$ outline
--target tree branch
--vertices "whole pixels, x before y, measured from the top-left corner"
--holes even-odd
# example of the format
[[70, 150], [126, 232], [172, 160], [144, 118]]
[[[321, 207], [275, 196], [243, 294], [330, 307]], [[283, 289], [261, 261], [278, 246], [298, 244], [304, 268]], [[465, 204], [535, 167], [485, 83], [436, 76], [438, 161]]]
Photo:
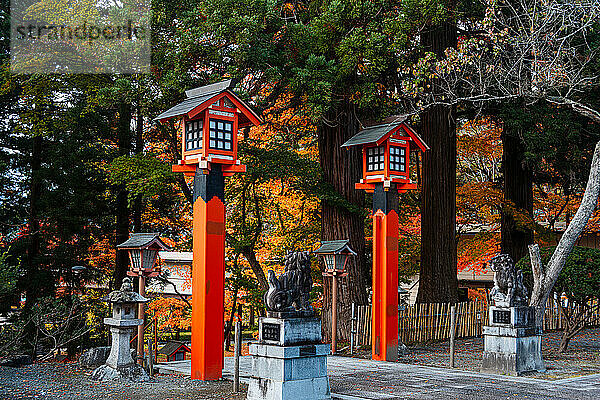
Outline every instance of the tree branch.
[[[557, 279], [564, 265], [567, 258], [585, 227], [596, 206], [600, 190], [600, 141], [596, 146], [593, 157], [588, 180], [585, 192], [579, 208], [561, 238], [552, 256], [536, 290], [535, 285], [529, 305], [543, 307], [548, 299], [549, 294]], [[532, 268], [534, 260], [537, 256], [532, 257]]]

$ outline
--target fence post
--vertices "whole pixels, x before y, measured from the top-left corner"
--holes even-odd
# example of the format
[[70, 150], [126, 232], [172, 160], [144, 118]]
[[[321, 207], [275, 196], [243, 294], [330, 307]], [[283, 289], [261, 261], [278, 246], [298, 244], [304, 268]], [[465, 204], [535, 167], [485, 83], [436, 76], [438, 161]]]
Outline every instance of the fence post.
[[235, 330], [234, 353], [234, 384], [233, 389], [234, 393], [239, 393], [239, 385], [240, 381], [239, 376], [240, 361], [241, 345], [241, 323], [239, 319], [235, 323]]
[[351, 308], [351, 321], [350, 342], [350, 353], [352, 356], [353, 352], [355, 335], [355, 303], [352, 303]]
[[158, 358], [158, 339], [157, 320], [155, 315], [154, 319], [153, 328], [154, 348], [154, 360], [156, 361]]
[[454, 357], [455, 345], [455, 338], [456, 316], [456, 306], [452, 304], [451, 309], [451, 313], [450, 336], [450, 367], [454, 369], [455, 363]]
[[153, 345], [152, 340], [150, 337], [148, 340], [148, 356], [147, 360], [148, 364], [148, 370], [150, 377], [154, 375], [153, 365], [154, 367], [153, 356]]

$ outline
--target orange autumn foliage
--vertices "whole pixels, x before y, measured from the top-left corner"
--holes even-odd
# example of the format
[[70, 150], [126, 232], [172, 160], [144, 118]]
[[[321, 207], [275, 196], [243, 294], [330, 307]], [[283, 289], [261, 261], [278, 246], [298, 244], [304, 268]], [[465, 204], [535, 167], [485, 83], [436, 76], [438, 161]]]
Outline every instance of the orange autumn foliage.
[[166, 330], [170, 331], [187, 330], [191, 328], [191, 308], [182, 300], [177, 298], [167, 297], [154, 297], [147, 305], [146, 312], [150, 315], [157, 318], [158, 324], [158, 329], [163, 331]]

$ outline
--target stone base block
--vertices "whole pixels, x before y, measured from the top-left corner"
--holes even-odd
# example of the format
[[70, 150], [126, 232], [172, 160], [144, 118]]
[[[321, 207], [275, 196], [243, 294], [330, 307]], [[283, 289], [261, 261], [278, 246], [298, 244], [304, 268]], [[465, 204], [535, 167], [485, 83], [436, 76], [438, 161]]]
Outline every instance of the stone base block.
[[281, 399], [289, 400], [331, 400], [328, 378], [324, 377], [291, 381], [275, 381], [270, 379], [258, 378], [254, 377], [250, 379], [246, 400], [283, 400]]
[[275, 346], [250, 344], [250, 353], [252, 356], [252, 371], [254, 376], [277, 381], [291, 381], [302, 380], [325, 377], [327, 376], [327, 355], [329, 351], [329, 344], [324, 344], [282, 347]]
[[247, 400], [292, 400], [296, 399], [309, 400], [327, 400], [331, 399], [329, 383], [327, 375], [327, 355], [330, 349], [329, 344], [318, 343], [295, 346], [280, 346], [252, 343], [249, 350], [252, 357], [252, 375], [248, 389]]
[[541, 372], [545, 371], [541, 350], [541, 335], [537, 335], [521, 337], [511, 336], [499, 336], [486, 334], [484, 337], [484, 349], [482, 366], [481, 371], [483, 372], [516, 376], [535, 371]]
[[316, 317], [304, 318], [289, 318], [285, 319], [275, 318], [263, 317], [259, 319], [259, 342], [282, 346], [286, 346], [297, 345], [307, 343], [319, 343], [321, 340], [321, 323], [320, 319]]
[[92, 380], [99, 381], [122, 380], [130, 382], [145, 382], [150, 381], [150, 378], [144, 369], [137, 364], [130, 364], [132, 365], [120, 367], [116, 369], [106, 365], [101, 366], [94, 370], [91, 377]]
[[97, 347], [88, 349], [83, 352], [79, 360], [80, 367], [90, 369], [94, 369], [100, 366], [104, 365], [110, 353], [111, 346], [107, 346], [103, 347]]

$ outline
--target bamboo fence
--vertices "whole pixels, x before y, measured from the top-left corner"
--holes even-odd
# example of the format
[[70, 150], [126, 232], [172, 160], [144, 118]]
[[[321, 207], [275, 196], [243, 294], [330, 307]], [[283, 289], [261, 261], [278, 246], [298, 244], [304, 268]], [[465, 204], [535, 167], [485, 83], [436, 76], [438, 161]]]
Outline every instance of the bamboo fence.
[[[407, 306], [404, 310], [399, 310], [399, 341], [403, 343], [415, 343], [450, 339], [450, 310], [451, 304], [441, 303], [424, 303]], [[456, 303], [456, 338], [481, 336], [483, 327], [488, 321], [488, 305], [484, 300], [483, 301]], [[371, 344], [371, 306], [356, 306], [356, 320], [355, 324], [356, 336], [356, 345], [363, 346]], [[560, 313], [555, 301], [550, 299], [546, 308], [544, 322], [544, 330], [560, 330], [566, 326], [566, 321]], [[597, 302], [593, 302], [596, 306], [588, 319], [592, 325], [597, 325], [600, 318], [600, 309]]]

